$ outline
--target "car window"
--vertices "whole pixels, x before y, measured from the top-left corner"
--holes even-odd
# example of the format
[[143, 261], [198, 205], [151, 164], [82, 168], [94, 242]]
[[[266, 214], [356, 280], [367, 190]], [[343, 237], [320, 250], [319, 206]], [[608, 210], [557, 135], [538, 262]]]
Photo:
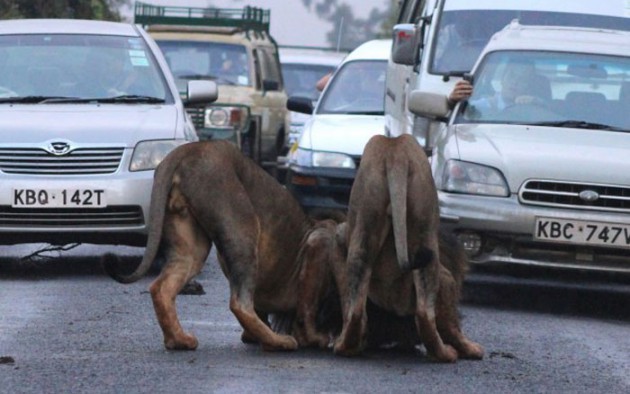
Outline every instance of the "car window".
[[317, 82], [325, 75], [335, 70], [335, 66], [313, 64], [291, 63], [285, 63], [281, 65], [286, 91], [289, 96], [298, 96], [311, 98], [314, 101], [318, 99], [320, 93], [315, 87]]
[[211, 42], [164, 40], [158, 40], [157, 42], [165, 57], [173, 74], [176, 78], [185, 80], [196, 79], [207, 79], [214, 80], [221, 85], [230, 85], [251, 86], [250, 65], [245, 46], [236, 44], [227, 44]]
[[564, 121], [568, 128], [580, 122], [599, 125], [621, 130], [630, 131], [630, 118], [627, 111], [630, 105], [630, 59], [626, 57], [609, 56], [579, 53], [565, 53], [526, 51], [501, 51], [488, 54], [475, 74], [474, 92], [456, 121], [475, 123], [519, 123], [523, 124], [556, 123], [561, 126]]
[[124, 95], [141, 95], [171, 101], [163, 76], [150, 51], [140, 38], [132, 37], [85, 35], [28, 34], [30, 35], [12, 35], [0, 37], [0, 98], [39, 96], [45, 97], [106, 98]]
[[322, 97], [316, 113], [324, 114], [384, 114], [384, 96], [387, 62], [379, 60], [356, 60], [344, 63], [330, 81], [329, 86]]

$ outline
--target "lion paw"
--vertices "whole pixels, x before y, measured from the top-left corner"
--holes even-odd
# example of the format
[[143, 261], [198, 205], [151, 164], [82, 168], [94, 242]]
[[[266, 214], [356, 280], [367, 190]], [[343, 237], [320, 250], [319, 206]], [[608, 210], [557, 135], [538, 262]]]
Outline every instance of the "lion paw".
[[434, 359], [440, 362], [449, 363], [456, 362], [458, 358], [458, 354], [454, 347], [446, 344], [438, 350], [436, 354], [431, 355]]
[[178, 337], [169, 338], [164, 341], [166, 349], [171, 350], [195, 350], [198, 346], [198, 340], [194, 335], [190, 334], [183, 333], [183, 334], [176, 336]]
[[343, 341], [338, 340], [334, 342], [333, 350], [334, 354], [343, 356], [348, 357], [353, 357], [358, 355], [362, 353], [362, 346], [349, 346]]
[[277, 335], [273, 343], [263, 343], [262, 346], [263, 350], [268, 351], [285, 351], [294, 350], [298, 349], [298, 343], [296, 339], [292, 336], [288, 335]]
[[484, 353], [484, 348], [480, 345], [474, 342], [470, 342], [465, 344], [464, 348], [459, 350], [459, 356], [462, 358], [479, 360], [483, 359]]

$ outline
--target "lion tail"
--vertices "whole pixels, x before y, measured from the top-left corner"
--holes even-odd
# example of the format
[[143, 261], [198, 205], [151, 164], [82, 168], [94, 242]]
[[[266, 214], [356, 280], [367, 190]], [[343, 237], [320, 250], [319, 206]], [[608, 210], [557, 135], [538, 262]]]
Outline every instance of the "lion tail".
[[410, 270], [410, 266], [408, 248], [407, 221], [407, 192], [409, 167], [406, 162], [402, 165], [396, 160], [397, 158], [391, 155], [386, 158], [386, 170], [390, 200], [396, 254], [399, 266], [404, 271]]
[[132, 273], [125, 274], [121, 262], [111, 254], [105, 255], [102, 262], [104, 270], [109, 276], [118, 282], [126, 284], [135, 282], [144, 277], [151, 267], [156, 258], [160, 244], [162, 234], [165, 211], [168, 195], [170, 191], [170, 183], [176, 169], [179, 165], [182, 159], [188, 152], [183, 149], [176, 149], [169, 154], [158, 166], [155, 172], [151, 196], [151, 200], [148, 223], [149, 227], [147, 245], [141, 262]]

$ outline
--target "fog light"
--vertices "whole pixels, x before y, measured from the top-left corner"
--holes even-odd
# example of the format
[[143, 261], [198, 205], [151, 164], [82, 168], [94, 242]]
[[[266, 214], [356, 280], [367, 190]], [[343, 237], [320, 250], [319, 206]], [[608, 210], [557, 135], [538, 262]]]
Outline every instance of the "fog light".
[[472, 232], [462, 232], [457, 234], [457, 237], [469, 257], [475, 256], [480, 252], [482, 244], [482, 240], [480, 235], [476, 233]]

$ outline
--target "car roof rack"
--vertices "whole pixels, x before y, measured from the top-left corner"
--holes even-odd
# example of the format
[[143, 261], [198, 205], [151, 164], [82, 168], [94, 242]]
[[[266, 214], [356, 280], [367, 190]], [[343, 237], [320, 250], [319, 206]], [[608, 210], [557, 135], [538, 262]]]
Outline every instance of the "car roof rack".
[[247, 6], [241, 9], [191, 7], [171, 6], [159, 6], [136, 1], [134, 8], [134, 23], [140, 24], [144, 26], [151, 25], [173, 25], [194, 26], [229, 27], [241, 29], [246, 31], [251, 30], [269, 34], [270, 24], [270, 10], [256, 7]]

